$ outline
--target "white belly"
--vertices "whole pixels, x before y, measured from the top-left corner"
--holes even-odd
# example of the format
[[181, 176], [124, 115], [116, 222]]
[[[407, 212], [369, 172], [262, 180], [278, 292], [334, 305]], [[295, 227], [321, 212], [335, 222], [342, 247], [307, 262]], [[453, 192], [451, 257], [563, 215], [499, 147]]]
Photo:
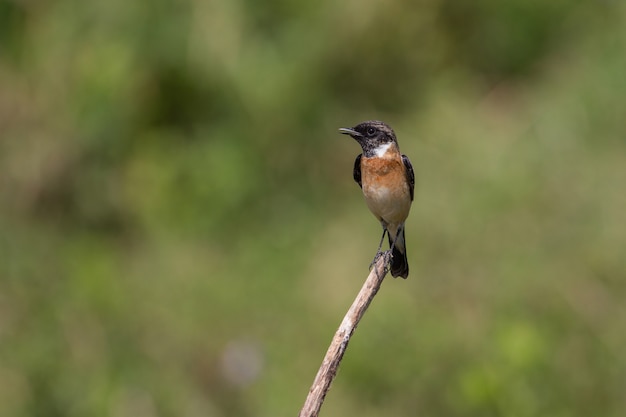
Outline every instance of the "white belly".
[[383, 186], [367, 185], [363, 187], [363, 191], [367, 205], [371, 212], [380, 220], [389, 224], [400, 225], [405, 221], [409, 213], [411, 203], [408, 191], [408, 188], [395, 191]]

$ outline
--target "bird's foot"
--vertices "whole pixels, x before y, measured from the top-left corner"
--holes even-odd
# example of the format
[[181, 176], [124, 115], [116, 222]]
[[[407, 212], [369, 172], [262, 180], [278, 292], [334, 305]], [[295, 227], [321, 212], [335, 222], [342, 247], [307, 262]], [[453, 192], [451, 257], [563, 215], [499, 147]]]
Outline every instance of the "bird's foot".
[[375, 265], [377, 263], [381, 256], [383, 256], [385, 252], [379, 250], [377, 252], [369, 266], [369, 270], [371, 270]]
[[391, 249], [384, 251], [378, 251], [369, 266], [369, 270], [371, 270], [377, 263], [381, 257], [385, 258], [384, 262], [384, 266], [383, 273], [384, 275], [389, 270], [392, 257], [393, 257]]

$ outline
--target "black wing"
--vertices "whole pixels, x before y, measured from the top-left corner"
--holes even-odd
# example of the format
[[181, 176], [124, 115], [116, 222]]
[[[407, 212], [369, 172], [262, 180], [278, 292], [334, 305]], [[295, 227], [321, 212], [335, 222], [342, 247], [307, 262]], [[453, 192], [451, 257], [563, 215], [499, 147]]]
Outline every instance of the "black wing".
[[[410, 190], [411, 201], [413, 201], [414, 197], [415, 176], [413, 168], [411, 163], [409, 159], [406, 155], [402, 155], [402, 160], [404, 165], [406, 169], [406, 175]], [[359, 179], [360, 177], [360, 171], [359, 173]]]
[[354, 165], [353, 172], [353, 177], [356, 183], [362, 188], [361, 175], [361, 162], [362, 154], [359, 154], [356, 158]]

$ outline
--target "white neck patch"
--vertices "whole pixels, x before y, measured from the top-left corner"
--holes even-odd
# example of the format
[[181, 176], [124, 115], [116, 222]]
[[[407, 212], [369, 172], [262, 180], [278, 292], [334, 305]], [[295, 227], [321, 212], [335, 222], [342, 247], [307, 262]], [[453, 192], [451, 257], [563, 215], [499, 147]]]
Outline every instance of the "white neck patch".
[[391, 146], [394, 143], [390, 142], [388, 143], [382, 144], [376, 148], [374, 150], [375, 155], [378, 157], [383, 157], [387, 151]]

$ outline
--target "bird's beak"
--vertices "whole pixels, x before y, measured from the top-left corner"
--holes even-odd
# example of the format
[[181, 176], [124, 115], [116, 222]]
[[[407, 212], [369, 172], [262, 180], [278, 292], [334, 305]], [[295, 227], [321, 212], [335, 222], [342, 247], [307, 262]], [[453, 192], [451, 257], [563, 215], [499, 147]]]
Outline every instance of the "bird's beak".
[[339, 132], [343, 134], [346, 134], [351, 136], [354, 138], [358, 137], [362, 137], [363, 135], [357, 131], [353, 129], [349, 128], [339, 128]]

